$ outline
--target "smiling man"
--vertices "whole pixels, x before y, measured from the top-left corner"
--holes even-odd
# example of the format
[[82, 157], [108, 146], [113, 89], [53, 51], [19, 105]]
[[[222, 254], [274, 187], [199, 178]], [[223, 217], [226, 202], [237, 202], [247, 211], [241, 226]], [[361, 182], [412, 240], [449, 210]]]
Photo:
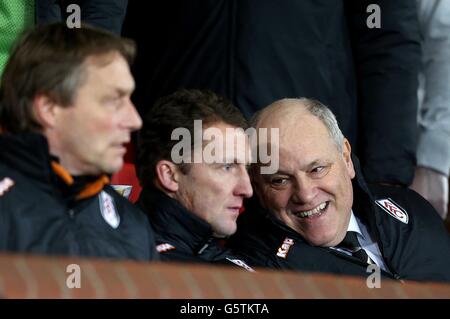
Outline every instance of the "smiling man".
[[[252, 189], [247, 171], [247, 167], [251, 160], [250, 144], [243, 130], [248, 125], [240, 111], [230, 103], [211, 92], [204, 92], [197, 90], [181, 90], [158, 100], [144, 118], [144, 124], [139, 136], [138, 153], [139, 176], [143, 189], [139, 201], [140, 206], [147, 212], [156, 234], [157, 249], [160, 253], [162, 260], [235, 265], [251, 270], [244, 261], [234, 256], [232, 252], [222, 248], [218, 239], [227, 237], [235, 233], [237, 219], [244, 199], [252, 196]], [[195, 132], [196, 126], [194, 121], [203, 121], [199, 132]], [[181, 154], [177, 151], [179, 143], [186, 145]], [[179, 136], [188, 140], [178, 142]], [[176, 132], [186, 132], [181, 136]], [[179, 161], [180, 154], [183, 160]]]
[[148, 260], [156, 257], [153, 232], [144, 214], [115, 192], [109, 185], [109, 176], [122, 168], [125, 144], [130, 141], [130, 134], [141, 127], [142, 121], [129, 98], [135, 86], [129, 67], [135, 51], [133, 43], [108, 33], [85, 26], [79, 29], [69, 29], [62, 23], [38, 28], [24, 35], [13, 51], [2, 78], [1, 94], [0, 123], [4, 132], [0, 137], [0, 187], [0, 227], [0, 250], [19, 252]]
[[368, 276], [367, 269], [370, 264], [377, 265], [385, 277], [398, 279], [421, 280], [450, 280], [448, 269], [450, 262], [450, 239], [439, 217], [429, 203], [412, 191], [398, 187], [375, 185], [368, 186], [361, 175], [356, 158], [351, 156], [351, 146], [341, 133], [335, 118], [329, 109], [318, 101], [303, 98], [280, 100], [269, 106], [254, 118], [256, 128], [279, 128], [279, 170], [273, 174], [260, 174], [260, 164], [252, 168], [252, 179], [261, 207], [255, 203], [239, 224], [239, 232], [230, 245], [241, 252], [252, 265], [270, 267]]

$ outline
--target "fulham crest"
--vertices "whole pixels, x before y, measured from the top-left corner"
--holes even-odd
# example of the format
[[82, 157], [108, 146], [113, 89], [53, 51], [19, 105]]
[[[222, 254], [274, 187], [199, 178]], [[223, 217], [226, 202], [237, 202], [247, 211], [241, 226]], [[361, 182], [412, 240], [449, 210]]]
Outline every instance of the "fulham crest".
[[156, 250], [160, 253], [164, 253], [168, 251], [176, 249], [176, 247], [168, 243], [163, 243], [156, 246]]
[[234, 259], [227, 257], [226, 258], [227, 260], [245, 269], [250, 272], [255, 272], [255, 270], [251, 267], [248, 265], [243, 261], [239, 259]]
[[409, 219], [407, 212], [390, 198], [385, 198], [387, 199], [380, 199], [375, 201], [378, 206], [380, 207], [390, 215], [395, 218], [404, 223], [407, 224]]
[[119, 226], [120, 222], [120, 217], [115, 208], [114, 202], [112, 197], [107, 193], [105, 191], [101, 191], [100, 195], [99, 193], [100, 207], [101, 213], [104, 219], [111, 227], [115, 229]]

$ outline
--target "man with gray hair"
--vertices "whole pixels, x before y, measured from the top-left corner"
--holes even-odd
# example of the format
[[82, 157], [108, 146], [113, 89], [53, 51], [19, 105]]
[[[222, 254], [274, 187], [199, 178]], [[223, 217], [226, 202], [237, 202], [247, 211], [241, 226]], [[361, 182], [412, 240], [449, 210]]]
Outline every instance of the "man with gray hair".
[[259, 133], [262, 128], [279, 128], [279, 168], [274, 174], [262, 174], [260, 168], [264, 165], [260, 162], [251, 169], [252, 183], [260, 203], [253, 202], [239, 221], [238, 233], [229, 244], [255, 266], [368, 276], [368, 272], [378, 270], [382, 276], [396, 279], [450, 281], [448, 266], [450, 262], [450, 238], [437, 214], [428, 202], [411, 190], [393, 186], [367, 185], [360, 172], [358, 161], [351, 153], [351, 146], [340, 130], [334, 115], [329, 109], [318, 101], [304, 98], [279, 100], [266, 108], [254, 117], [253, 124]]

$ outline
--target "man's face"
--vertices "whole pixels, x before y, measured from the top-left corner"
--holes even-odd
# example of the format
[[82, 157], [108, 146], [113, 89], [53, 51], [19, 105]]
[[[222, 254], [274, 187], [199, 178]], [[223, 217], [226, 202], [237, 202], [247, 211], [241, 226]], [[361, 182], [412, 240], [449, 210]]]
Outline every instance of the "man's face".
[[[249, 156], [250, 153], [247, 136], [242, 132], [235, 132], [226, 137], [235, 141], [238, 139], [245, 140], [246, 144], [232, 143], [223, 144], [224, 153], [222, 159], [218, 162], [210, 164], [204, 162], [190, 164], [189, 170], [186, 174], [180, 173], [178, 183], [179, 187], [175, 198], [182, 203], [186, 208], [210, 224], [215, 234], [221, 237], [232, 235], [236, 230], [236, 220], [239, 214], [239, 211], [243, 204], [243, 199], [252, 196], [252, 189], [247, 171], [247, 167], [251, 160]], [[234, 128], [234, 127], [221, 122], [209, 126], [219, 129], [225, 137], [226, 128]]]
[[53, 135], [57, 145], [55, 154], [60, 158], [61, 162], [72, 174], [81, 175], [89, 174], [94, 175], [105, 173], [112, 174], [121, 169], [126, 148], [125, 144], [130, 141], [130, 133], [141, 127], [142, 121], [130, 99], [130, 95], [134, 89], [134, 81], [130, 73], [128, 64], [120, 54], [116, 53], [88, 58], [85, 62], [85, 78], [77, 92], [73, 104], [67, 107], [58, 107], [56, 111], [56, 117]]
[[312, 245], [325, 247], [337, 245], [342, 240], [346, 233], [350, 217], [353, 199], [353, 193], [351, 180], [355, 175], [350, 156], [350, 146], [345, 139], [343, 152], [339, 152], [332, 140], [324, 124], [316, 117], [304, 111], [300, 117], [295, 118], [295, 123], [280, 124], [280, 156], [279, 160], [280, 166], [278, 172], [272, 175], [255, 175], [255, 189], [263, 205], [274, 213], [282, 221], [296, 231]]

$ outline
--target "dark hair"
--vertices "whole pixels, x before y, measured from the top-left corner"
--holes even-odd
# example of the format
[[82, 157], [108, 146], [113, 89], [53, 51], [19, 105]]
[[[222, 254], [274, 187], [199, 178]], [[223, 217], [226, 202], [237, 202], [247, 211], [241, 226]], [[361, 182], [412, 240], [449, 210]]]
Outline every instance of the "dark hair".
[[[146, 114], [143, 119], [143, 127], [138, 135], [137, 154], [137, 168], [138, 176], [142, 186], [145, 186], [153, 182], [156, 173], [155, 169], [157, 162], [163, 159], [170, 160], [171, 151], [173, 147], [179, 141], [171, 140], [171, 135], [174, 129], [181, 127], [188, 129], [192, 137], [194, 133], [194, 120], [202, 120], [203, 126], [218, 122], [223, 122], [230, 125], [246, 129], [248, 124], [240, 110], [227, 100], [210, 91], [180, 89], [173, 94], [160, 98]], [[187, 172], [185, 166], [181, 171]]]
[[84, 24], [79, 28], [68, 28], [64, 23], [56, 23], [38, 27], [25, 33], [15, 45], [4, 71], [1, 82], [0, 95], [0, 126], [13, 133], [25, 131], [38, 131], [42, 128], [35, 118], [33, 111], [33, 100], [37, 94], [46, 94], [57, 103], [66, 107], [72, 103], [85, 76], [85, 62], [88, 57], [105, 55], [115, 52], [120, 54], [131, 64], [135, 55], [135, 45], [133, 41], [121, 38], [111, 33], [93, 28]]

